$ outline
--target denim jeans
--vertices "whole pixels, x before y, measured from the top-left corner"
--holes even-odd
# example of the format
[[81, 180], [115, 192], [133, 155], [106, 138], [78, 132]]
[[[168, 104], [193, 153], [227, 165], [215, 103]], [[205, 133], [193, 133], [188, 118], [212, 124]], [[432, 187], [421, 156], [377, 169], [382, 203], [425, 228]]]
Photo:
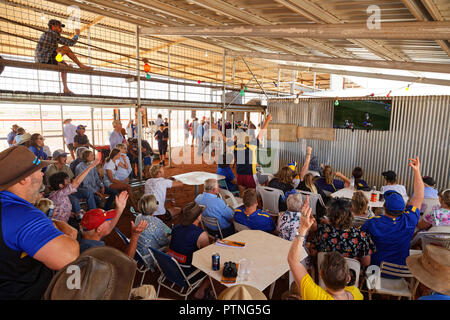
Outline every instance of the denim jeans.
[[[108, 194], [109, 196], [109, 197], [106, 201], [103, 209], [106, 211], [112, 209], [114, 204], [116, 194], [117, 196], [119, 192], [118, 191], [105, 186], [105, 194]], [[96, 203], [97, 207], [100, 207], [101, 202], [101, 198], [94, 194], [94, 196]]]
[[85, 199], [89, 210], [97, 208], [97, 205], [95, 200], [94, 193], [85, 188], [79, 187], [77, 191], [69, 196], [72, 206], [72, 211], [76, 213], [78, 213], [81, 209], [79, 202], [80, 199]]

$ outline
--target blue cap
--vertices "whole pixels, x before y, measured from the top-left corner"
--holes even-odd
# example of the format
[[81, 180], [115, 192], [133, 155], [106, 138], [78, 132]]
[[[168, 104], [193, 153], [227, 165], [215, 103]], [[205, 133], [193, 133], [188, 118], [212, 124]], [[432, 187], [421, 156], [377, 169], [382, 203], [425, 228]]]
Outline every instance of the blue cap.
[[78, 131], [80, 129], [84, 129], [87, 127], [83, 125], [78, 125], [76, 129]]
[[388, 190], [383, 194], [385, 201], [385, 206], [389, 213], [399, 214], [403, 212], [405, 209], [405, 203], [402, 195], [397, 192], [392, 190]]

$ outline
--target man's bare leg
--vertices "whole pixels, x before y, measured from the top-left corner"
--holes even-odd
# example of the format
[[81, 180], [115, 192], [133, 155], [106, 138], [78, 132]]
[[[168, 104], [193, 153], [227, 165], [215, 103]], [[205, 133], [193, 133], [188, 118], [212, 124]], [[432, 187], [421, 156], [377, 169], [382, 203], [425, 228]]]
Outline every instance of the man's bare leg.
[[62, 56], [66, 55], [73, 61], [82, 69], [94, 69], [91, 67], [87, 66], [80, 62], [76, 56], [68, 46], [64, 46], [58, 49]]
[[[74, 93], [70, 91], [67, 84], [67, 73], [65, 72], [61, 72], [61, 77], [64, 89], [63, 90], [64, 93], [67, 94], [72, 94]], [[58, 64], [61, 64], [59, 65], [67, 66], [67, 64], [63, 62], [62, 62]]]

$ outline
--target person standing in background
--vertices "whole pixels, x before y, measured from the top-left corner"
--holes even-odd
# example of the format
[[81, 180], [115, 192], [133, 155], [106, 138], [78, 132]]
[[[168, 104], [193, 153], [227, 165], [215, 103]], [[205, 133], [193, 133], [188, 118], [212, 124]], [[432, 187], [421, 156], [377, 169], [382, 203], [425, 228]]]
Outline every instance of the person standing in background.
[[7, 136], [7, 140], [9, 147], [12, 147], [14, 145], [14, 141], [17, 133], [17, 129], [20, 127], [16, 124], [14, 124], [11, 129], [12, 130]]
[[75, 158], [74, 147], [74, 138], [77, 134], [77, 127], [71, 123], [72, 119], [68, 119], [64, 120], [63, 125], [64, 123], [63, 132], [64, 141], [68, 148], [70, 152], [72, 160], [76, 159]]

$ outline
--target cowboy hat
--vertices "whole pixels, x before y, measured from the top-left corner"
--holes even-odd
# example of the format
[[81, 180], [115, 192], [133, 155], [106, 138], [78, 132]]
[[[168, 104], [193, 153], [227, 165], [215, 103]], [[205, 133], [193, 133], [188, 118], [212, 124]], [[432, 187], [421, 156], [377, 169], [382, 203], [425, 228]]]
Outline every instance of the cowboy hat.
[[267, 300], [266, 296], [259, 290], [251, 286], [247, 285], [240, 284], [235, 286], [230, 287], [221, 292], [219, 296], [218, 295], [218, 300]]
[[422, 254], [413, 255], [406, 258], [406, 263], [411, 273], [422, 283], [429, 288], [439, 293], [446, 295], [450, 295], [450, 250], [446, 248], [430, 244], [427, 244]]
[[31, 134], [29, 133], [25, 133], [21, 135], [21, 139], [19, 143], [17, 144], [20, 145], [21, 145], [31, 140]]
[[[44, 295], [44, 299], [49, 300], [129, 300], [136, 270], [137, 263], [122, 252], [114, 248], [106, 246], [101, 246], [88, 249], [79, 256], [76, 260], [57, 272], [51, 281]], [[76, 287], [76, 282], [74, 278], [76, 268], [79, 268], [79, 287]]]
[[55, 162], [56, 161], [40, 160], [38, 159], [31, 150], [24, 146], [14, 146], [4, 150], [0, 154], [0, 166], [2, 173], [0, 176], [0, 191], [5, 190], [37, 171]]

